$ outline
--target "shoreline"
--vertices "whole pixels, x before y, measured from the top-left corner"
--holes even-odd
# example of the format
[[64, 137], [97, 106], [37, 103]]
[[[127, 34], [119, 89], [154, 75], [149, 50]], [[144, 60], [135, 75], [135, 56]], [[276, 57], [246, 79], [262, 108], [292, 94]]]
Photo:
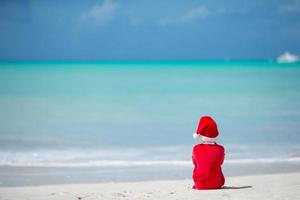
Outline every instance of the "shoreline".
[[208, 199], [218, 199], [222, 198], [231, 199], [297, 199], [300, 194], [300, 172], [295, 173], [289, 173], [273, 174], [257, 175], [230, 177], [226, 177], [225, 187], [219, 190], [203, 190], [199, 191], [191, 189], [193, 183], [192, 179], [186, 180], [166, 180], [152, 181], [130, 182], [118, 182], [86, 184], [68, 184], [58, 185], [36, 186], [12, 187], [0, 187], [0, 195], [1, 199], [11, 200], [32, 199], [43, 199], [47, 200], [54, 199], [123, 199], [186, 199], [196, 200], [202, 197]]
[[[36, 186], [68, 184], [82, 184], [105, 183], [114, 182], [118, 183], [146, 181], [169, 180], [184, 180], [191, 179], [192, 175], [193, 165], [187, 166], [173, 166], [165, 167], [157, 166], [145, 167], [147, 166], [137, 167], [101, 167], [52, 167], [0, 167], [0, 187]], [[259, 163], [255, 164], [235, 164], [233, 165], [225, 163], [222, 169], [225, 177], [231, 177], [255, 175], [291, 173], [300, 173], [300, 163], [275, 163], [263, 164]]]

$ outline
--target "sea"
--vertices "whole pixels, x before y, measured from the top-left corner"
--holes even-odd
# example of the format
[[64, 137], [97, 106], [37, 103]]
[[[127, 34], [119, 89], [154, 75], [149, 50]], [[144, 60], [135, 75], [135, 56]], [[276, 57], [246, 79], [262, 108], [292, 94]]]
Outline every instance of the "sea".
[[193, 139], [192, 135], [196, 130], [200, 117], [206, 115], [213, 117], [217, 123], [220, 134], [217, 142], [225, 147], [225, 160], [222, 168], [225, 176], [233, 176], [300, 171], [300, 63], [279, 63], [269, 60], [244, 60], [228, 61], [219, 60], [215, 61], [0, 61], [0, 186], [17, 186], [80, 183], [191, 179], [192, 170], [191, 153], [193, 146], [201, 142]]

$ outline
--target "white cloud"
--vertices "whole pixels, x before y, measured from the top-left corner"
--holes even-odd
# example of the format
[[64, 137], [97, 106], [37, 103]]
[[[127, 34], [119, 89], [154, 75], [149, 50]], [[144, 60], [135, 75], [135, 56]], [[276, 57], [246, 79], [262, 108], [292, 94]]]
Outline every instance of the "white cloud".
[[99, 5], [95, 5], [89, 10], [81, 14], [80, 18], [80, 22], [89, 23], [96, 24], [94, 25], [99, 25], [103, 24], [108, 21], [112, 18], [116, 11], [119, 6], [118, 3], [114, 2], [111, 0], [104, 0], [104, 2], [103, 3]]
[[201, 5], [188, 11], [181, 17], [181, 22], [188, 23], [188, 22], [192, 22], [197, 20], [206, 18], [206, 17], [211, 14], [210, 13], [209, 9], [205, 6], [203, 5]]
[[279, 7], [279, 11], [282, 13], [300, 13], [300, 0], [294, 0], [294, 1], [288, 4], [280, 5]]

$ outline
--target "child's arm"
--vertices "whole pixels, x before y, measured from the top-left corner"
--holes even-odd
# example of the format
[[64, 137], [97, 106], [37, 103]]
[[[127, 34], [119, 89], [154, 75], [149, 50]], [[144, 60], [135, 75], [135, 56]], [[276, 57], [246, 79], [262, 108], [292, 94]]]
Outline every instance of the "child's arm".
[[222, 150], [222, 154], [221, 165], [223, 164], [225, 157], [225, 150], [223, 146]]
[[194, 152], [192, 155], [192, 161], [195, 166], [196, 164], [196, 160], [194, 156]]
[[200, 181], [208, 177], [210, 169], [209, 164], [207, 160], [203, 154], [198, 151], [199, 152], [194, 152], [193, 161], [196, 168], [195, 175], [194, 173], [194, 178]]

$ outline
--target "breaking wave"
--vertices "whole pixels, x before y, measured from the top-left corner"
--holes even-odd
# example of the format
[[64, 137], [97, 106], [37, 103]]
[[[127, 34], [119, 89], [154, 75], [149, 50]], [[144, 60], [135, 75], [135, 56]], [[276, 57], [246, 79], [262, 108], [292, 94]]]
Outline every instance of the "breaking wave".
[[[2, 151], [0, 153], [0, 166], [25, 167], [140, 167], [144, 166], [171, 167], [192, 167], [192, 163], [190, 159], [190, 154], [181, 151], [175, 148], [167, 148], [165, 149], [150, 149], [143, 151], [137, 151], [136, 149], [116, 150], [84, 150], [70, 150], [56, 151], [52, 150], [36, 151], [24, 152]], [[225, 164], [228, 165], [251, 164], [285, 163], [291, 163], [300, 164], [300, 156], [295, 154], [291, 155], [287, 155], [278, 157], [263, 157], [265, 158], [258, 157], [252, 158], [254, 157], [225, 158]], [[182, 152], [181, 156], [178, 152]]]

